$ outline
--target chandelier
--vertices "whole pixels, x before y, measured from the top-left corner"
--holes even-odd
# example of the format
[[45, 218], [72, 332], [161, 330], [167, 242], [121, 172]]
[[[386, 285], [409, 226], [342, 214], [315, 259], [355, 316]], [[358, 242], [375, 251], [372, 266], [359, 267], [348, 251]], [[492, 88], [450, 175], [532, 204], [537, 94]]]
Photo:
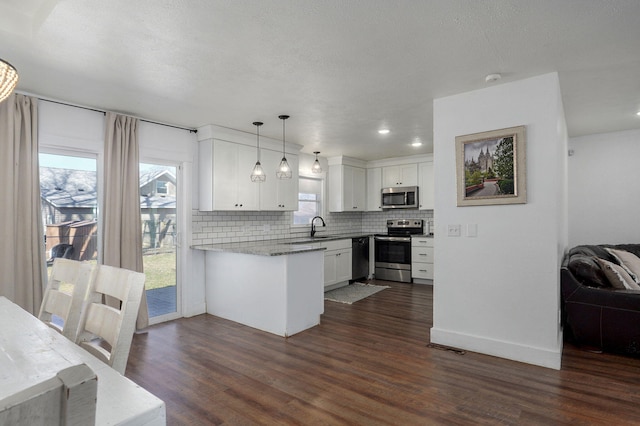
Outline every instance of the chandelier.
[[9, 63], [1, 59], [0, 60], [0, 102], [4, 101], [12, 93], [16, 86], [18, 81], [18, 74], [16, 69]]

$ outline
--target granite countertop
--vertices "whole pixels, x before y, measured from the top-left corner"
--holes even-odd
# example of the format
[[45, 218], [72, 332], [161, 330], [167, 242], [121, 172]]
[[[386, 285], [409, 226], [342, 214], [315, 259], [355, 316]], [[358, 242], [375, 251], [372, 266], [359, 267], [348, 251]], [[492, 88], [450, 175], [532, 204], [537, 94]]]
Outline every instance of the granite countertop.
[[357, 234], [327, 235], [318, 234], [317, 238], [305, 237], [298, 237], [287, 239], [261, 240], [255, 241], [194, 245], [191, 248], [200, 250], [235, 253], [268, 256], [277, 256], [324, 250], [326, 249], [318, 244], [327, 241], [356, 238], [371, 235], [359, 233]]

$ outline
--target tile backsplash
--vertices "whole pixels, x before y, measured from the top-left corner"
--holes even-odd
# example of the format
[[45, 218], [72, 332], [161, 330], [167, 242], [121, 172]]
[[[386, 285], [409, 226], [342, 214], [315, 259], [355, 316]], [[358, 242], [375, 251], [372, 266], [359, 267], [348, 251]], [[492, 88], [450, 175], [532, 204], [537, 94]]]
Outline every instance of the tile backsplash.
[[[292, 212], [246, 212], [224, 211], [207, 212], [192, 210], [192, 245], [279, 239], [303, 236], [309, 234], [309, 226], [300, 227], [292, 225]], [[386, 232], [386, 220], [394, 218], [414, 218], [433, 221], [433, 211], [409, 210], [395, 211], [328, 213], [324, 216], [327, 227], [317, 226], [318, 234], [382, 233]]]

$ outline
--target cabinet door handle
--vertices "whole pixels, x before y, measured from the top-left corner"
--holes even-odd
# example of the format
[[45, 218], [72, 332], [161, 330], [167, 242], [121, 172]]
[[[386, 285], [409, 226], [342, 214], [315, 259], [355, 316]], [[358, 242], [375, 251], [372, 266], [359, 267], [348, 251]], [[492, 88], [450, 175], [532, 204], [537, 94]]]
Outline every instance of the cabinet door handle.
[[420, 256], [427, 256], [427, 254], [425, 253], [419, 253]]
[[427, 270], [425, 269], [419, 269], [420, 272], [427, 272]]

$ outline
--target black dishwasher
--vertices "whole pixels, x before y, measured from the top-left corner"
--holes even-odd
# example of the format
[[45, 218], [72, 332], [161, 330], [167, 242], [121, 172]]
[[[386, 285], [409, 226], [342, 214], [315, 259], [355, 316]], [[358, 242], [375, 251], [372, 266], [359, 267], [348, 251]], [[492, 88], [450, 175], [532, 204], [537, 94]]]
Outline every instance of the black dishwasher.
[[369, 275], [369, 236], [365, 237], [352, 238], [352, 280], [367, 279]]

